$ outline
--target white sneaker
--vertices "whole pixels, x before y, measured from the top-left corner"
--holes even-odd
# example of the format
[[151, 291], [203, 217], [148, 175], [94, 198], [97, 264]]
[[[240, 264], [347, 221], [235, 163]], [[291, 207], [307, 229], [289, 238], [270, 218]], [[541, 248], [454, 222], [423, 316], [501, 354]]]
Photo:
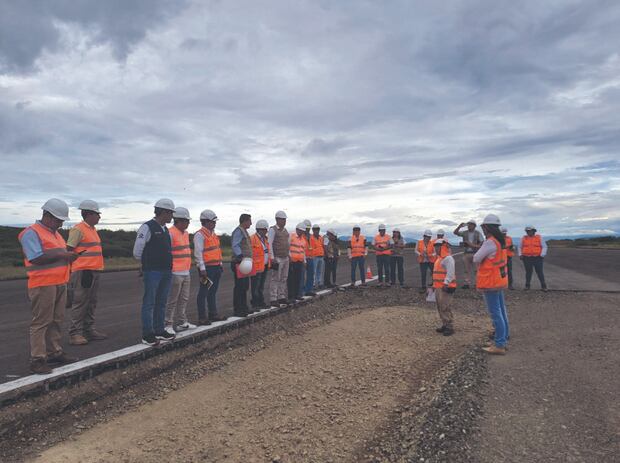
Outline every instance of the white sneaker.
[[181, 324], [176, 327], [177, 331], [184, 331], [189, 329], [193, 329], [197, 327], [197, 326], [191, 323], [187, 322], [186, 322], [182, 324]]
[[165, 327], [165, 331], [170, 334], [173, 335], [177, 334], [176, 333], [172, 325], [169, 325]]

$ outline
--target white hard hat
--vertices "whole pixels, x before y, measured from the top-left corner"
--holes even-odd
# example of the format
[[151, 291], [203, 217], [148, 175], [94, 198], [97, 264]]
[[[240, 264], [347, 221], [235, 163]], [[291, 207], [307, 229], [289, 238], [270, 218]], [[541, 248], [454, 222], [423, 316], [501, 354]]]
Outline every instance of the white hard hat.
[[305, 228], [310, 228], [311, 226], [312, 225], [310, 220], [306, 219], [302, 222], [305, 224]]
[[507, 233], [507, 231], [508, 231], [506, 227], [502, 226], [501, 228], [500, 226], [500, 231], [503, 233]]
[[329, 233], [335, 236], [337, 236], [337, 234], [335, 230], [330, 228], [330, 229], [327, 230], [327, 233]]
[[173, 214], [173, 218], [191, 220], [190, 214], [188, 210], [189, 209], [187, 209], [183, 207], [176, 207], [174, 212]]
[[239, 265], [239, 271], [240, 273], [245, 275], [249, 274], [252, 270], [253, 263], [253, 259], [250, 257], [244, 257]]
[[537, 229], [533, 226], [529, 225], [525, 227], [525, 231], [529, 231], [531, 230], [535, 231]]
[[467, 224], [471, 224], [469, 223], [476, 225], [476, 221], [474, 219], [470, 219], [467, 223]]
[[381, 224], [378, 226], [378, 230], [386, 230], [386, 226], [385, 224]]
[[493, 214], [488, 214], [484, 219], [482, 223], [484, 225], [501, 225], [501, 223], [500, 219], [497, 215]]
[[445, 235], [445, 231], [443, 229], [439, 229], [438, 231], [437, 229], [437, 235]]
[[393, 232], [399, 232], [400, 234], [400, 229], [399, 228], [395, 228], [394, 227]]
[[361, 228], [359, 224], [355, 224], [353, 227], [353, 229], [360, 229], [361, 231]]
[[257, 221], [255, 227], [257, 230], [260, 229], [268, 229], [268, 223], [266, 220], [262, 219]]
[[217, 217], [215, 213], [212, 210], [206, 209], [201, 212], [200, 216], [200, 220], [205, 220], [216, 221]]
[[173, 211], [175, 210], [175, 206], [173, 201], [164, 197], [156, 202], [154, 206], [158, 208]]
[[101, 213], [100, 212], [99, 208], [98, 203], [92, 200], [84, 200], [79, 204], [78, 209], [85, 211], [92, 211], [97, 213]]
[[424, 231], [423, 236], [433, 237], [432, 236], [432, 231], [428, 229]]
[[41, 209], [49, 213], [58, 219], [64, 221], [69, 220], [69, 208], [66, 202], [62, 200], [56, 198], [52, 198], [45, 202]]
[[276, 212], [275, 217], [277, 219], [287, 219], [287, 216], [285, 212], [280, 210]]
[[434, 240], [434, 245], [440, 245], [444, 244], [445, 240], [441, 238]]
[[315, 223], [312, 227], [312, 229], [320, 229], [320, 225]]
[[296, 229], [303, 230], [305, 230], [306, 226], [305, 222], [301, 222], [297, 224]]

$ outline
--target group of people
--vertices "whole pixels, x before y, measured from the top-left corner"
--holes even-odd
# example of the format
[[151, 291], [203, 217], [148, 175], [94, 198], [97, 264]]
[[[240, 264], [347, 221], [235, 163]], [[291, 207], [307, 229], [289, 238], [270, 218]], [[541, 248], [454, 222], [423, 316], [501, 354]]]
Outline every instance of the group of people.
[[[104, 267], [102, 244], [96, 228], [102, 214], [96, 201], [86, 200], [79, 205], [83, 221], [71, 228], [66, 242], [58, 231], [68, 218], [69, 208], [64, 201], [53, 198], [42, 205], [42, 218], [19, 234], [28, 276], [28, 292], [32, 307], [30, 331], [31, 372], [49, 374], [54, 366], [78, 361], [63, 351], [61, 327], [66, 307], [71, 307], [70, 345], [82, 345], [108, 337], [94, 327], [99, 279]], [[193, 235], [193, 256], [188, 230], [191, 219], [189, 211], [164, 198], [154, 204], [154, 217], [138, 229], [132, 255], [140, 262], [144, 289], [141, 313], [143, 343], [153, 345], [173, 340], [177, 332], [197, 327], [189, 321], [187, 313], [190, 291], [192, 256], [200, 277], [200, 286], [197, 296], [198, 325], [207, 325], [223, 319], [217, 307], [217, 293], [223, 269], [222, 251], [219, 237], [215, 232], [218, 216], [209, 208], [200, 213], [201, 228]], [[257, 220], [254, 234], [249, 233], [253, 217], [243, 213], [231, 236], [232, 252], [230, 266], [234, 279], [233, 307], [235, 315], [242, 317], [268, 306], [283, 306], [316, 294], [316, 289], [334, 286], [341, 249], [336, 231], [330, 229], [322, 236], [320, 226], [307, 220], [296, 225], [293, 234], [286, 229], [287, 214], [279, 210], [271, 227], [266, 220]], [[477, 267], [476, 287], [484, 292], [495, 327], [495, 345], [489, 348], [501, 353], [508, 336], [503, 286], [512, 288], [512, 257], [517, 249], [496, 216], [489, 215], [482, 224], [485, 240], [473, 220], [458, 226], [453, 233], [463, 238], [465, 270], [464, 288], [470, 287]], [[375, 250], [379, 286], [392, 286], [397, 282], [404, 287], [403, 262], [406, 242], [396, 227], [389, 236], [382, 223], [370, 243], [355, 224], [345, 247], [350, 262], [352, 287], [356, 284], [358, 268], [362, 287], [366, 285], [366, 259], [370, 246]], [[427, 229], [414, 248], [421, 272], [421, 291], [426, 291], [427, 273], [431, 274], [442, 325], [437, 331], [448, 336], [454, 332], [450, 302], [456, 289], [455, 262], [443, 230], [438, 230], [436, 240]], [[525, 265], [527, 290], [534, 269], [540, 279], [542, 288], [546, 289], [542, 267], [547, 245], [533, 227], [527, 227], [518, 252]], [[268, 275], [270, 279], [268, 304], [264, 290]]]

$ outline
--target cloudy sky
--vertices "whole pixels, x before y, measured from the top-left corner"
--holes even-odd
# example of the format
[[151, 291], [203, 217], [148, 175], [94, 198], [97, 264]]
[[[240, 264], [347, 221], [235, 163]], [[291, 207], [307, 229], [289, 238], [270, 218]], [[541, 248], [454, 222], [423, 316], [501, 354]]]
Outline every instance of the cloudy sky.
[[428, 227], [451, 229], [456, 223], [495, 211], [514, 232], [532, 222], [543, 234], [620, 233], [620, 3], [616, 1], [327, 1], [29, 0], [1, 0], [0, 13], [0, 224], [27, 224], [40, 214], [40, 205], [50, 197], [60, 197], [74, 207], [85, 198], [98, 200], [104, 209], [103, 224], [131, 229], [150, 217], [154, 200], [167, 196], [197, 216], [202, 208], [214, 209], [220, 218], [219, 231], [230, 232], [241, 212], [270, 220], [277, 209], [286, 209], [293, 224], [305, 217], [342, 232], [359, 222], [369, 234], [381, 222], [413, 234]]

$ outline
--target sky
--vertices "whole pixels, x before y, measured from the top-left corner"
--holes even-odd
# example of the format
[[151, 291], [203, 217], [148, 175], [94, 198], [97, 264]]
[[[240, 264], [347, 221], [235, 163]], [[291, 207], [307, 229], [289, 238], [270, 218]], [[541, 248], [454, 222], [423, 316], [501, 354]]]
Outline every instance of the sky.
[[146, 0], [3, 0], [0, 4], [0, 225], [26, 225], [40, 216], [40, 205], [53, 196], [69, 202], [72, 221], [79, 221], [77, 206], [82, 199], [95, 199], [102, 206], [102, 227], [134, 229], [152, 216], [153, 202], [164, 196], [189, 209], [194, 219], [207, 207], [219, 215], [218, 231], [230, 233], [244, 211], [273, 223], [276, 210], [286, 210], [291, 226], [305, 218], [345, 234], [356, 222], [370, 235], [380, 222], [414, 236], [427, 228], [451, 230], [460, 222], [494, 213], [517, 235], [530, 223], [546, 235], [610, 234], [620, 232], [620, 3], [615, 1], [435, 1], [295, 0], [238, 1]]

